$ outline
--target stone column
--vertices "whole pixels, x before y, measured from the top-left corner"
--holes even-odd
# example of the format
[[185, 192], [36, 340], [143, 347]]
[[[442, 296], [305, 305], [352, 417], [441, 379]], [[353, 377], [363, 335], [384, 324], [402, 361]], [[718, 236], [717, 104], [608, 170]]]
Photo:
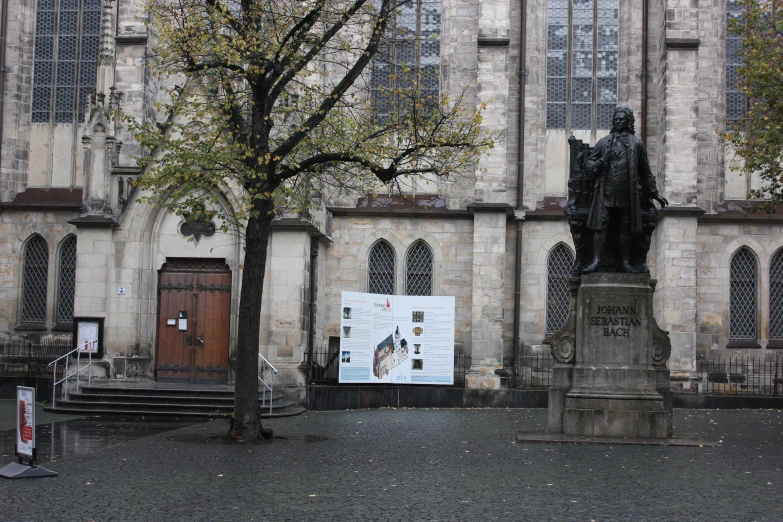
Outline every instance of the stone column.
[[670, 331], [672, 350], [669, 366], [673, 375], [694, 370], [696, 338], [696, 240], [697, 218], [703, 211], [697, 207], [699, 93], [698, 54], [698, 10], [691, 7], [690, 0], [667, 0], [666, 34], [665, 117], [663, 172], [659, 178], [659, 191], [672, 205], [665, 210], [656, 230], [656, 259], [658, 286], [655, 294], [656, 316], [662, 329]]
[[506, 227], [507, 215], [504, 205], [486, 204], [472, 204], [474, 215], [472, 307], [472, 362], [467, 378], [467, 388], [500, 389], [500, 377], [494, 371], [502, 369], [504, 339], [503, 341], [504, 291], [504, 280], [506, 256]]
[[669, 367], [674, 378], [686, 372], [695, 371], [697, 284], [696, 262], [697, 242], [697, 216], [704, 212], [694, 207], [674, 207], [670, 210], [664, 211], [664, 217], [658, 224], [656, 231], [657, 288], [655, 294], [655, 304], [656, 318], [662, 329], [669, 331], [672, 347], [672, 353], [669, 362]]
[[309, 318], [309, 279], [311, 238], [306, 230], [284, 230], [275, 229], [272, 233], [268, 247], [271, 253], [268, 259], [270, 265], [266, 273], [269, 280], [265, 283], [264, 301], [269, 302], [269, 327], [267, 332], [262, 332], [260, 352], [281, 372], [276, 378], [276, 383], [285, 384], [302, 384], [304, 377], [298, 369], [304, 359], [307, 342], [307, 333]]

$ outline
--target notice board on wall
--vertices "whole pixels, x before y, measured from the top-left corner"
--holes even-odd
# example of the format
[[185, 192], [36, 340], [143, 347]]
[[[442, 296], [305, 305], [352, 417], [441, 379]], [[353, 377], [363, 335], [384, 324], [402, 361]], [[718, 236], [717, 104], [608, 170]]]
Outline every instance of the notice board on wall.
[[350, 292], [342, 292], [341, 307], [339, 383], [430, 384], [453, 385], [454, 365], [455, 298], [451, 296], [399, 296]]

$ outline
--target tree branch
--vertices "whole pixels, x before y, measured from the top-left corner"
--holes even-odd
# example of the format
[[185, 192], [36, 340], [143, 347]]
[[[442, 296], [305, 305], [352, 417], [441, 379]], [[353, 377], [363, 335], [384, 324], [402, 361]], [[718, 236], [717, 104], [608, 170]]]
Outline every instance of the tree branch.
[[[273, 155], [284, 158], [317, 126], [325, 119], [326, 115], [337, 103], [360, 75], [376, 53], [380, 40], [385, 32], [388, 18], [391, 13], [392, 0], [384, 0], [376, 22], [372, 29], [373, 33], [364, 51], [348, 72], [324, 99], [318, 107], [297, 130], [292, 133], [287, 139], [276, 148]], [[285, 84], [299, 71], [292, 67], [285, 77], [281, 78], [272, 91], [278, 96]], [[344, 24], [349, 13], [345, 13], [341, 19], [341, 22], [332, 27], [328, 33], [321, 39], [320, 43], [328, 41]], [[319, 46], [314, 46], [312, 50], [306, 55], [300, 68], [317, 54]], [[351, 11], [351, 16], [366, 0], [358, 0]]]

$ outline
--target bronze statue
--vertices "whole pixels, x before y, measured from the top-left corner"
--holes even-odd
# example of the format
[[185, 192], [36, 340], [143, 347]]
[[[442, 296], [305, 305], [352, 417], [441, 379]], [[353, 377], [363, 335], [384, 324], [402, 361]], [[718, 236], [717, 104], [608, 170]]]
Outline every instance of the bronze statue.
[[[635, 266], [632, 262], [632, 249], [636, 244], [646, 254], [649, 249], [649, 226], [643, 225], [643, 209], [656, 212], [651, 200], [657, 201], [663, 209], [669, 202], [658, 194], [654, 177], [651, 172], [644, 144], [635, 135], [633, 113], [631, 109], [618, 107], [614, 110], [611, 134], [601, 139], [583, 160], [582, 167], [586, 174], [593, 177], [592, 200], [585, 225], [592, 233], [592, 261], [581, 269], [581, 273], [586, 274], [598, 271], [600, 266], [609, 265], [617, 271], [633, 273], [647, 271], [643, 260]], [[614, 248], [608, 248], [608, 239], [613, 228], [618, 241]], [[616, 252], [612, 260], [611, 251]]]

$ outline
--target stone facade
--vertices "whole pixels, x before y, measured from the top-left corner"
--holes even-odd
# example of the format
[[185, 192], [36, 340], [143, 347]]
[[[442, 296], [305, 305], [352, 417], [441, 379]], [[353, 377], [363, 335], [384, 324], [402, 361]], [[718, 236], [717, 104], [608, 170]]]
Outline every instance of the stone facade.
[[[313, 224], [284, 219], [274, 225], [266, 271], [259, 352], [284, 371], [281, 379], [295, 386], [306, 382], [303, 367], [308, 350], [324, 351], [339, 334], [341, 291], [367, 291], [369, 251], [377, 241], [386, 241], [396, 254], [395, 292], [405, 293], [405, 254], [415, 241], [425, 241], [433, 253], [433, 294], [456, 296], [456, 341], [473, 357], [467, 385], [483, 389], [503, 386], [495, 371], [522, 345], [546, 352], [547, 262], [550, 251], [561, 244], [574, 248], [562, 208], [565, 199], [568, 161], [566, 131], [547, 129], [547, 1], [443, 0], [441, 42], [441, 89], [454, 95], [466, 88], [468, 105], [486, 103], [485, 126], [503, 134], [477, 168], [451, 183], [429, 183], [428, 205], [382, 209], [366, 197], [326, 201]], [[233, 358], [243, 254], [237, 237], [220, 233], [196, 241], [182, 235], [182, 219], [137, 202], [128, 182], [140, 174], [134, 160], [141, 151], [126, 129], [114, 129], [106, 118], [71, 124], [30, 122], [36, 0], [9, 0], [0, 172], [0, 334], [4, 336], [45, 334], [69, 327], [55, 322], [60, 245], [71, 235], [78, 237], [74, 315], [105, 317], [105, 364], [111, 367], [115, 358], [135, 357], [140, 377], [154, 380], [158, 327], [158, 272], [170, 258], [223, 258], [231, 271], [230, 353]], [[755, 183], [729, 170], [726, 149], [716, 133], [725, 126], [725, 7], [722, 1], [622, 0], [618, 1], [618, 104], [635, 109], [638, 134], [644, 134], [659, 190], [672, 206], [661, 214], [648, 261], [657, 288], [654, 297], [655, 319], [672, 336], [671, 372], [688, 377], [700, 352], [725, 349], [729, 343], [730, 260], [739, 247], [748, 247], [758, 258], [758, 345], [768, 349], [770, 259], [783, 244], [783, 230], [779, 218], [747, 215], [740, 202]], [[139, 118], [155, 118], [154, 104], [177, 79], [154, 79], [142, 68], [154, 41], [140, 0], [104, 1], [102, 45], [94, 105], [99, 115], [111, 103], [120, 103], [124, 113]], [[34, 233], [43, 237], [49, 248], [45, 322], [36, 324], [22, 322], [21, 310], [25, 244]], [[63, 189], [80, 200], [69, 205], [53, 199], [53, 189]], [[593, 143], [607, 131], [575, 131], [578, 138]], [[526, 38], [525, 69], [519, 70], [522, 35]], [[640, 42], [646, 28], [648, 36], [646, 64]], [[235, 194], [222, 194], [222, 205], [229, 210]], [[520, 307], [515, 310], [515, 279], [520, 281]], [[516, 266], [517, 233], [521, 234], [520, 265]], [[526, 6], [526, 27], [520, 28], [521, 6]], [[649, 8], [648, 27], [643, 27], [642, 9]], [[641, 81], [647, 81], [647, 100], [642, 97]], [[517, 314], [519, 339], [512, 338]], [[524, 105], [525, 119], [519, 122], [520, 105]], [[121, 94], [121, 103], [111, 98], [112, 92]]]

